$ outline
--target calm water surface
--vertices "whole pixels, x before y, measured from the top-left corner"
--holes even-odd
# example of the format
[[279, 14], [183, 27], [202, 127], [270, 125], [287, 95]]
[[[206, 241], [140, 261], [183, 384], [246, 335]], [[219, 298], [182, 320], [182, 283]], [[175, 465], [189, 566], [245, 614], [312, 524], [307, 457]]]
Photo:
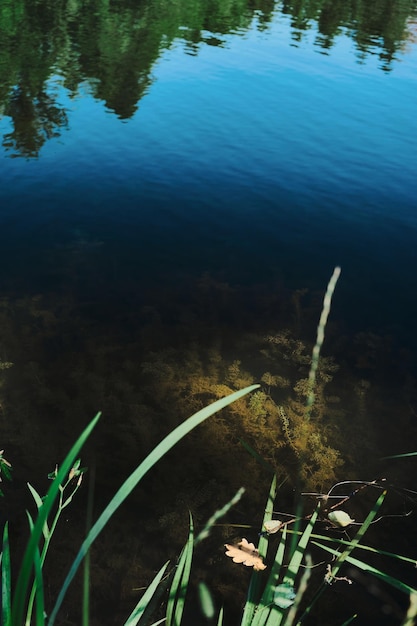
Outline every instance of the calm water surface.
[[[265, 333], [288, 328], [305, 342], [313, 339], [324, 288], [336, 264], [343, 268], [333, 305], [328, 349], [344, 371], [331, 393], [348, 407], [336, 428], [349, 440], [350, 453], [342, 449], [348, 468], [364, 479], [356, 463], [416, 447], [417, 187], [417, 4], [415, 0], [360, 2], [208, 2], [58, 2], [3, 1], [0, 11], [0, 284], [1, 307], [0, 360], [15, 363], [2, 376], [2, 442], [16, 466], [16, 500], [20, 502], [29, 471], [41, 480], [60, 458], [81, 426], [101, 407], [108, 416], [96, 446], [99, 501], [178, 418], [195, 407], [191, 390], [172, 396], [173, 358], [183, 379], [204, 367], [209, 352], [211, 364], [243, 359], [256, 380], [264, 371], [253, 346]], [[130, 544], [104, 562], [97, 554], [95, 567], [107, 600], [99, 599], [100, 625], [119, 609], [124, 617], [131, 602], [131, 579], [146, 584], [151, 572], [128, 561], [137, 548]], [[147, 532], [168, 533], [175, 548], [174, 505], [168, 494], [148, 513], [149, 495], [165, 489], [163, 472], [124, 516], [124, 523], [135, 527], [139, 504]], [[184, 474], [179, 479], [187, 507], [204, 507], [204, 517], [219, 493], [222, 503], [231, 495], [216, 484], [198, 501]], [[296, 375], [295, 349], [284, 357], [292, 363], [285, 375]], [[400, 623], [401, 615], [393, 610], [384, 623]], [[71, 518], [75, 529], [84, 523], [82, 511]], [[102, 554], [114, 547], [114, 536], [100, 546]], [[224, 485], [241, 480], [225, 471]], [[106, 589], [116, 570], [121, 582]], [[55, 567], [66, 566], [65, 551]]]
[[[329, 43], [313, 18], [306, 19], [297, 30], [291, 7], [278, 4], [267, 13], [246, 11], [244, 28], [213, 18], [216, 26], [233, 32], [198, 31], [196, 43], [188, 41], [190, 27], [178, 21], [178, 31], [170, 38], [161, 30], [156, 59], [143, 57], [150, 42], [134, 41], [134, 29], [126, 34], [126, 52], [111, 28], [124, 28], [129, 7], [115, 9], [96, 24], [98, 41], [85, 39], [85, 32], [72, 33], [75, 24], [66, 13], [69, 40], [43, 72], [44, 81], [32, 86], [26, 70], [15, 68], [5, 99], [0, 129], [4, 137], [0, 185], [3, 289], [41, 290], [49, 283], [51, 249], [76, 242], [100, 242], [119, 265], [119, 281], [127, 272], [137, 281], [175, 280], [175, 271], [218, 273], [235, 282], [282, 279], [288, 287], [323, 287], [334, 265], [341, 264], [344, 273], [338, 294], [345, 317], [409, 332], [417, 311], [415, 262], [416, 202], [417, 68], [413, 3], [403, 7], [403, 31], [390, 60], [379, 33], [370, 33], [363, 52], [353, 38], [359, 25], [340, 23]], [[143, 92], [132, 95], [133, 83], [143, 77]], [[143, 36], [139, 15], [135, 15], [138, 32]], [[100, 39], [110, 30], [107, 47]], [[128, 69], [134, 52], [136, 65]]]

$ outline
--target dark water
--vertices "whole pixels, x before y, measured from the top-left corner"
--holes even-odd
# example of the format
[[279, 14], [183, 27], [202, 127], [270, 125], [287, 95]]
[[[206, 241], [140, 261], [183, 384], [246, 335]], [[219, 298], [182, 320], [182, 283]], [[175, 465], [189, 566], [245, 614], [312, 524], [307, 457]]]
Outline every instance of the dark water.
[[[380, 471], [379, 456], [416, 448], [417, 186], [417, 5], [416, 0], [259, 2], [101, 2], [8, 0], [0, 6], [0, 133], [2, 137], [0, 180], [0, 359], [15, 365], [2, 374], [2, 442], [15, 466], [16, 486], [9, 497], [20, 501], [29, 472], [40, 481], [60, 458], [85, 422], [101, 408], [106, 416], [95, 445], [99, 503], [163, 434], [210, 397], [203, 383], [183, 383], [196, 377], [221, 383], [236, 359], [255, 381], [272, 366], [263, 344], [266, 333], [288, 330], [311, 350], [324, 288], [336, 264], [342, 266], [325, 347], [341, 368], [327, 395], [341, 399], [345, 413], [327, 412], [330, 442], [341, 451], [346, 470], [364, 479], [363, 473]], [[208, 466], [195, 469], [220, 433], [215, 431], [171, 461], [178, 472], [178, 482], [168, 487], [163, 469], [124, 513], [124, 524], [135, 526], [138, 516], [149, 532], [181, 543], [186, 525], [167, 490], [180, 497], [179, 511], [192, 507], [203, 519], [243, 481], [232, 465], [245, 462], [237, 455], [198, 499], [196, 494], [214, 470], [225, 464], [223, 447]], [[140, 577], [136, 588], [150, 580], [143, 558], [128, 560], [134, 551], [130, 543], [124, 558], [97, 559], [97, 571], [103, 590], [116, 570], [122, 583], [105, 597], [112, 608], [131, 602], [131, 578]], [[295, 386], [303, 371], [294, 343], [286, 347], [279, 372]], [[255, 474], [247, 489], [255, 500], [259, 478], [262, 493], [270, 477]], [[82, 511], [73, 513], [73, 529], [84, 523]], [[114, 545], [114, 537], [103, 540], [102, 553]], [[149, 568], [158, 567], [166, 545]], [[235, 443], [240, 429], [226, 434]], [[282, 390], [274, 401], [286, 402]], [[184, 453], [189, 460], [182, 472]]]

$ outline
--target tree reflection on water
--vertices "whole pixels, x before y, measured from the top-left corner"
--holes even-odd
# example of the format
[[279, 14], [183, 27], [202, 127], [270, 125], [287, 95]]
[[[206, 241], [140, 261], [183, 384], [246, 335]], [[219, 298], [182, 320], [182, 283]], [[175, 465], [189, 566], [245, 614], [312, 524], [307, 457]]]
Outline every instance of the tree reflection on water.
[[36, 157], [45, 142], [50, 138], [60, 136], [60, 128], [68, 128], [68, 118], [65, 110], [56, 103], [51, 95], [43, 91], [33, 95], [25, 91], [23, 87], [18, 86], [12, 90], [10, 98], [5, 107], [5, 114], [12, 118], [13, 131], [4, 135], [2, 147], [14, 153], [10, 156]]
[[122, 0], [110, 3], [97, 0], [61, 2], [44, 1], [41, 5], [24, 0], [2, 3], [0, 9], [0, 112], [10, 118], [14, 129], [4, 137], [3, 146], [12, 156], [37, 157], [43, 144], [68, 124], [66, 113], [49, 91], [47, 82], [55, 75], [59, 75], [71, 95], [75, 95], [81, 84], [89, 83], [93, 97], [100, 100], [121, 119], [131, 118], [138, 107], [138, 103], [152, 83], [152, 69], [162, 51], [170, 47], [175, 40], [182, 40], [187, 52], [196, 55], [202, 45], [223, 46], [226, 34], [242, 35], [255, 25], [260, 30], [267, 30], [276, 12], [290, 16], [292, 39], [297, 46], [308, 30], [317, 29], [315, 45], [328, 52], [340, 34], [348, 35], [354, 40], [359, 62], [370, 54], [379, 56], [383, 71], [389, 71], [398, 54], [413, 36], [411, 25], [417, 14], [417, 0], [286, 0], [276, 3], [271, 0], [232, 0], [228, 2], [213, 0], [203, 3], [193, 0], [180, 3], [156, 3], [149, 0], [139, 3]]

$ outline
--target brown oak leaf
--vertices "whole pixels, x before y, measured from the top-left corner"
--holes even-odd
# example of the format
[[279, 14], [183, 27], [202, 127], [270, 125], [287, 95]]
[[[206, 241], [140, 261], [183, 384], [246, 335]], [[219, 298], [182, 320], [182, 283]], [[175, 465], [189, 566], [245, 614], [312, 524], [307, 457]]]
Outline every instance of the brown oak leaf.
[[260, 571], [266, 569], [266, 566], [263, 562], [262, 557], [259, 556], [258, 550], [253, 543], [249, 543], [244, 537], [237, 545], [225, 544], [226, 550], [226, 555], [232, 558], [233, 562], [240, 563], [246, 566], [255, 568], [253, 570]]

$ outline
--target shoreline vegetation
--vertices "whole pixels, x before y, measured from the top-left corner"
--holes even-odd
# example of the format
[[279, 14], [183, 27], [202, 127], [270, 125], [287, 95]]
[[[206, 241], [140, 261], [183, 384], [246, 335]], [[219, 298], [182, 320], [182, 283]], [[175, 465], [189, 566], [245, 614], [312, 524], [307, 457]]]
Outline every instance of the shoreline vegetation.
[[[86, 427], [63, 461], [48, 477], [53, 482], [43, 498], [32, 484], [28, 485], [37, 513], [27, 512], [30, 533], [27, 545], [18, 568], [14, 556], [13, 536], [9, 538], [9, 521], [4, 524], [2, 560], [2, 626], [65, 624], [59, 617], [63, 601], [78, 570], [83, 563], [83, 580], [77, 585], [78, 603], [82, 608], [78, 620], [85, 626], [96, 623], [89, 587], [94, 583], [94, 557], [92, 547], [125, 500], [152, 469], [185, 437], [197, 443], [193, 430], [207, 420], [216, 422], [218, 440], [231, 436], [226, 424], [236, 419], [241, 432], [252, 437], [240, 447], [253, 463], [250, 467], [273, 476], [259, 529], [254, 524], [227, 522], [231, 512], [243, 520], [241, 498], [253, 494], [253, 483], [249, 484], [248, 495], [241, 484], [233, 497], [210, 513], [203, 498], [205, 521], [189, 512], [188, 538], [179, 557], [170, 558], [136, 595], [141, 597], [128, 617], [119, 621], [126, 626], [166, 623], [170, 626], [185, 625], [199, 619], [213, 625], [272, 626], [312, 623], [322, 595], [344, 586], [344, 595], [354, 594], [359, 574], [375, 579], [381, 597], [390, 598], [387, 587], [411, 598], [410, 607], [401, 614], [393, 598], [396, 614], [391, 623], [412, 624], [417, 614], [416, 603], [417, 591], [412, 581], [415, 558], [397, 553], [394, 543], [382, 532], [382, 548], [363, 545], [363, 536], [394, 518], [398, 528], [407, 523], [417, 496], [416, 492], [386, 480], [338, 479], [336, 475], [340, 456], [329, 446], [323, 434], [326, 412], [323, 408], [324, 390], [335, 370], [332, 360], [320, 354], [332, 296], [340, 270], [336, 268], [326, 293], [312, 357], [307, 357], [305, 346], [285, 333], [275, 336], [262, 355], [274, 362], [286, 354], [295, 355], [298, 370], [307, 368], [307, 374], [300, 385], [299, 397], [285, 409], [271, 398], [273, 387], [284, 388], [281, 373], [263, 372], [261, 385], [252, 381], [235, 361], [223, 383], [211, 384], [209, 398], [207, 385], [181, 399], [201, 403], [192, 417], [173, 428], [133, 471], [93, 522], [89, 520], [86, 537], [74, 559], [72, 554], [68, 572], [52, 601], [49, 593], [50, 579], [57, 572], [47, 573], [49, 558], [55, 553], [52, 540], [62, 524], [61, 515], [73, 507], [73, 498], [81, 487], [86, 470], [78, 457], [100, 419], [100, 412]], [[194, 554], [220, 530], [226, 550], [211, 557], [211, 564], [221, 563], [218, 572], [242, 586], [235, 594], [244, 598], [242, 614], [232, 608], [234, 622], [230, 622], [227, 592], [221, 601], [221, 583], [212, 592], [202, 561], [195, 560]], [[321, 623], [364, 623], [355, 612], [347, 616], [334, 609]], [[292, 483], [295, 496], [291, 509], [283, 512], [281, 493], [287, 482]], [[269, 453], [276, 445], [290, 466], [288, 472], [276, 471], [276, 459]], [[278, 446], [276, 434], [267, 439], [262, 431], [273, 424], [279, 429], [279, 436], [285, 443]], [[169, 528], [179, 531], [175, 524], [176, 511], [169, 521], [159, 526], [158, 534]], [[167, 374], [160, 367], [153, 370], [148, 361], [146, 374], [159, 370], [158, 390]], [[10, 477], [10, 463], [2, 456], [0, 461], [5, 479]], [[85, 504], [93, 511], [91, 491]], [[239, 540], [231, 539], [237, 528], [241, 534]], [[187, 512], [183, 500], [180, 504], [183, 518]], [[257, 448], [253, 445], [261, 437], [264, 445]], [[211, 358], [211, 368], [218, 369], [218, 362]], [[247, 568], [252, 568], [253, 572], [248, 585]], [[372, 595], [369, 581], [365, 589]], [[210, 403], [214, 393], [219, 397]], [[259, 507], [259, 496], [253, 503]], [[180, 398], [185, 390], [179, 387]], [[325, 481], [331, 488], [323, 489]]]

